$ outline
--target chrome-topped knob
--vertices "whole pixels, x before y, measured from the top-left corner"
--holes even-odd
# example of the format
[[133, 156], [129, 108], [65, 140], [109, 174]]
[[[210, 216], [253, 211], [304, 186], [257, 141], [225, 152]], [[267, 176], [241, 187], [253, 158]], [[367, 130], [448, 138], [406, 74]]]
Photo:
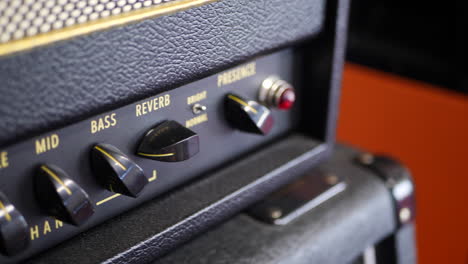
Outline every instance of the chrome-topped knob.
[[274, 121], [270, 110], [266, 107], [253, 100], [247, 100], [235, 94], [230, 93], [225, 96], [225, 114], [226, 118], [231, 125], [236, 128], [243, 131], [253, 133], [264, 135], [268, 134], [273, 127]]
[[110, 191], [133, 197], [137, 197], [143, 189], [148, 184], [148, 180], [144, 174], [143, 170], [133, 161], [114, 146], [107, 144], [98, 144], [93, 147], [91, 151], [91, 163], [93, 172], [102, 186]]

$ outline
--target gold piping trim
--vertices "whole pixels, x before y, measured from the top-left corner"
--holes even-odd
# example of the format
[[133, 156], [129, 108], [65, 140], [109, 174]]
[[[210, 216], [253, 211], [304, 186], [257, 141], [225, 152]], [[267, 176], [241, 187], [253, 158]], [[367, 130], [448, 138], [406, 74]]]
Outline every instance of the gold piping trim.
[[138, 155], [150, 157], [167, 157], [174, 156], [174, 153], [157, 154], [153, 154], [141, 153], [142, 152], [138, 153]]
[[117, 197], [121, 196], [121, 194], [115, 194], [102, 200], [96, 203], [97, 207], [98, 206], [104, 203]]
[[1, 208], [4, 213], [5, 217], [7, 221], [11, 221], [11, 217], [8, 211], [2, 202], [0, 200], [0, 210]]
[[153, 170], [153, 176], [147, 180], [149, 181], [147, 182], [151, 182], [156, 180], [157, 178], [157, 174], [156, 170]]
[[120, 167], [125, 171], [128, 169], [123, 165], [123, 164], [110, 154], [106, 151], [98, 146], [93, 147], [109, 158], [113, 161]]
[[49, 175], [58, 183], [62, 186], [69, 195], [72, 195], [72, 193], [71, 191], [57, 175], [48, 168], [45, 166], [41, 166], [41, 169], [47, 173]]
[[63, 40], [82, 35], [91, 33], [96, 31], [100, 31], [114, 27], [130, 23], [134, 23], [145, 19], [152, 18], [173, 13], [217, 1], [219, 0], [179, 0], [179, 1], [162, 4], [113, 16], [86, 23], [73, 26], [58, 30], [54, 30], [50, 32], [8, 42], [0, 45], [0, 56], [34, 48], [40, 46], [54, 42]]
[[237, 97], [232, 95], [228, 95], [228, 99], [229, 98], [246, 107], [251, 111], [256, 114], [258, 113], [256, 109], [249, 105], [248, 103]]

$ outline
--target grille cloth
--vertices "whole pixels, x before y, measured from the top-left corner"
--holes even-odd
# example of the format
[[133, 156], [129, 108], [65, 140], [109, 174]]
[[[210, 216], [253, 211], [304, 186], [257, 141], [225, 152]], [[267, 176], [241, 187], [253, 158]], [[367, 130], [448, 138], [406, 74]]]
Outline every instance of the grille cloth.
[[33, 36], [61, 29], [75, 25], [82, 24], [100, 19], [154, 6], [169, 2], [176, 2], [180, 0], [0, 0], [0, 44]]

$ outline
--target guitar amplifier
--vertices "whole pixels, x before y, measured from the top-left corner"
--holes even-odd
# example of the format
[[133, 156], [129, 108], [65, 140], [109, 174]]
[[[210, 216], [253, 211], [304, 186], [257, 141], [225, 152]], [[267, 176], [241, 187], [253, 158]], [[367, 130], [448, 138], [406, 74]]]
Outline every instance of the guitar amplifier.
[[[151, 261], [205, 230], [252, 204], [274, 190], [296, 178], [329, 156], [334, 142], [338, 95], [344, 54], [348, 6], [348, 0], [152, 0], [11, 0], [0, 3], [0, 263], [63, 263], [62, 247], [80, 241], [73, 251], [81, 255], [77, 263], [141, 263]], [[123, 219], [133, 219], [124, 226], [113, 224]], [[82, 242], [91, 237], [97, 238], [98, 243]]]

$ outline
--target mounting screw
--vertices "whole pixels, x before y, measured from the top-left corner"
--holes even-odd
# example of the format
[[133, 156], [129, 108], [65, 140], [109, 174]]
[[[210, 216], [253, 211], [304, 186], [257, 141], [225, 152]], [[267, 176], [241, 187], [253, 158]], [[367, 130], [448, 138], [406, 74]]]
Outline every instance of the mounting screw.
[[207, 107], [203, 105], [197, 103], [192, 106], [192, 112], [195, 114], [199, 114], [206, 111]]
[[374, 161], [374, 155], [373, 155], [369, 153], [364, 153], [360, 155], [359, 154], [358, 160], [361, 164], [366, 165], [371, 165]]
[[274, 207], [276, 208], [271, 208], [270, 211], [270, 216], [272, 219], [276, 219], [280, 218], [283, 214], [282, 210], [279, 208]]
[[327, 183], [327, 184], [331, 185], [335, 185], [338, 181], [338, 179], [339, 179], [337, 175], [331, 173], [329, 174], [325, 177], [325, 179]]
[[410, 218], [411, 220], [411, 210], [409, 208], [405, 207], [403, 207], [399, 212], [399, 217], [401, 222], [404, 223], [408, 221]]

